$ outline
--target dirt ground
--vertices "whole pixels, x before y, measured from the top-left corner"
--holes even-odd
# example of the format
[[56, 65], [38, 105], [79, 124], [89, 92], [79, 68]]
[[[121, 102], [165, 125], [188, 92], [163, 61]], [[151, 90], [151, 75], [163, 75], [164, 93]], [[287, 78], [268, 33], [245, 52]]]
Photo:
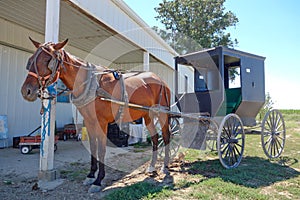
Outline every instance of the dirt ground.
[[[88, 191], [89, 186], [84, 186], [82, 183], [90, 168], [90, 155], [87, 149], [88, 147], [86, 143], [71, 140], [67, 141], [60, 141], [58, 144], [58, 149], [55, 153], [54, 166], [60, 173], [60, 177], [64, 183], [53, 190], [43, 190], [39, 188], [37, 184], [38, 180], [37, 176], [39, 169], [39, 149], [35, 149], [29, 154], [24, 155], [20, 153], [19, 149], [8, 148], [4, 149], [0, 149], [0, 199], [57, 199], [100, 199], [115, 189], [143, 181], [148, 181], [160, 184], [168, 185], [174, 183], [174, 175], [180, 174], [175, 165], [173, 165], [172, 176], [167, 176], [159, 175], [153, 176], [145, 173], [147, 167], [148, 167], [151, 154], [151, 147], [135, 148], [131, 146], [129, 147], [118, 148], [108, 147], [106, 157], [106, 176], [102, 183], [103, 191], [99, 193], [89, 194]], [[157, 169], [159, 171], [162, 162], [158, 162]]]

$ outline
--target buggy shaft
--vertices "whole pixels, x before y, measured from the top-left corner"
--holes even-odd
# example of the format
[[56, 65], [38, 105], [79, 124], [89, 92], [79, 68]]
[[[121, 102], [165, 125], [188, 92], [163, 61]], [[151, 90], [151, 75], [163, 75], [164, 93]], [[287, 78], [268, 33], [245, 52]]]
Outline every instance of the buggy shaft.
[[163, 106], [155, 106], [149, 107], [151, 106], [145, 106], [132, 103], [128, 103], [121, 101], [113, 99], [105, 98], [101, 97], [100, 99], [104, 101], [107, 101], [112, 103], [117, 104], [121, 106], [125, 106], [133, 109], [146, 111], [150, 111], [158, 113], [164, 113], [170, 115], [170, 117], [181, 118], [188, 118], [198, 120], [210, 120], [209, 113], [196, 113], [190, 114], [186, 113], [176, 112], [165, 109], [165, 107]]

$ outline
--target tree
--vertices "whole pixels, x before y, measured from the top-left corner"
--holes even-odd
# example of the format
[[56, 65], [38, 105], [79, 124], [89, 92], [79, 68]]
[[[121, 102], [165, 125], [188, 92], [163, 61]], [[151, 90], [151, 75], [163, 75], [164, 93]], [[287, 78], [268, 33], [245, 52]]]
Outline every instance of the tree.
[[187, 53], [202, 49], [203, 48], [208, 48], [222, 45], [232, 47], [238, 43], [236, 39], [232, 41], [230, 37], [230, 33], [225, 33], [227, 27], [235, 26], [239, 19], [230, 11], [225, 12], [224, 4], [225, 0], [172, 0], [170, 1], [164, 0], [155, 9], [158, 14], [155, 18], [165, 25], [165, 30], [160, 30], [156, 27], [153, 29], [174, 48], [178, 53]]
[[268, 92], [265, 96], [265, 102], [263, 106], [259, 112], [258, 116], [257, 116], [259, 119], [259, 121], [262, 121], [267, 112], [273, 109], [274, 102], [273, 101], [269, 93]]

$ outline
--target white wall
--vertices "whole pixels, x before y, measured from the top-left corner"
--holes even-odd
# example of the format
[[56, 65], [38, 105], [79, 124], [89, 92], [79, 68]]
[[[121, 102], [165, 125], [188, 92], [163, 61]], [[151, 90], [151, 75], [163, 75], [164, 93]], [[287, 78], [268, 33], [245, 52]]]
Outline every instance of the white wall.
[[185, 76], [189, 77], [188, 78], [188, 89], [187, 93], [194, 93], [194, 69], [192, 67], [184, 65], [178, 65], [178, 93], [181, 94], [185, 92]]
[[22, 96], [20, 90], [27, 73], [25, 69], [28, 57], [31, 55], [29, 53], [9, 47], [0, 44], [0, 115], [8, 115], [8, 131], [10, 139], [10, 143], [13, 136], [21, 135], [25, 135], [27, 134], [40, 125], [40, 111], [41, 105], [39, 101], [32, 103], [25, 101]]
[[[25, 135], [40, 125], [40, 117], [39, 113], [41, 106], [39, 101], [32, 103], [25, 101], [21, 95], [20, 90], [27, 73], [25, 67], [28, 59], [36, 49], [31, 43], [28, 38], [28, 35], [38, 41], [44, 41], [44, 35], [10, 22], [0, 17], [0, 111], [0, 115], [8, 115], [8, 123], [10, 142], [11, 145], [13, 136]], [[73, 2], [88, 11], [95, 17], [111, 28], [121, 33], [125, 37], [147, 51], [153, 56], [162, 62], [150, 63], [150, 70], [160, 75], [166, 81], [170, 88], [174, 88], [174, 60], [175, 52], [167, 45], [129, 8], [121, 1], [99, 0], [91, 0], [87, 1], [81, 0], [70, 0]], [[56, 112], [57, 114], [57, 126], [60, 127], [67, 123], [73, 122], [72, 108], [71, 104], [58, 103]], [[81, 58], [96, 64], [100, 63], [106, 65], [105, 59], [94, 56], [71, 46], [67, 46], [67, 51]], [[142, 70], [142, 64], [131, 63], [120, 66], [125, 69], [129, 68], [137, 70]]]
[[[28, 60], [35, 48], [29, 40], [28, 35], [39, 41], [44, 41], [44, 36], [35, 32], [0, 18], [0, 97], [0, 115], [8, 115], [8, 123], [9, 145], [13, 144], [11, 139], [15, 136], [22, 136], [26, 135], [36, 128], [41, 125], [41, 115], [40, 117], [41, 102], [38, 100], [34, 102], [29, 102], [24, 100], [21, 94], [21, 87], [28, 73], [25, 68]], [[58, 103], [56, 112], [57, 114], [57, 126], [60, 127], [67, 123], [72, 123], [72, 113], [71, 104]]]

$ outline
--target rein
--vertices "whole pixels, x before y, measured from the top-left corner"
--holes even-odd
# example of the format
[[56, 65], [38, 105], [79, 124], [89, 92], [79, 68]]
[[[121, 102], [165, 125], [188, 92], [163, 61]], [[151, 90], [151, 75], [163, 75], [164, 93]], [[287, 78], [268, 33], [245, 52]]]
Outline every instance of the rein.
[[[41, 100], [48, 99], [52, 99], [64, 94], [68, 90], [67, 95], [74, 93], [78, 89], [73, 90], [66, 89], [57, 94], [56, 90], [52, 91], [46, 90], [45, 89], [59, 80], [60, 72], [61, 68], [65, 69], [64, 63], [65, 64], [78, 68], [81, 68], [87, 71], [87, 75], [91, 75], [77, 88], [81, 88], [83, 86], [86, 88], [82, 94], [77, 99], [71, 94], [72, 103], [79, 107], [80, 107], [96, 97], [101, 97], [112, 98], [112, 96], [108, 93], [100, 86], [98, 82], [101, 78], [102, 75], [108, 74], [112, 73], [116, 80], [120, 80], [121, 88], [121, 101], [125, 102], [126, 106], [128, 103], [128, 96], [125, 87], [123, 77], [118, 70], [104, 68], [104, 70], [97, 70], [97, 68], [91, 67], [89, 63], [80, 65], [77, 65], [64, 60], [66, 52], [64, 50], [54, 51], [54, 55], [46, 49], [48, 43], [38, 48], [33, 59], [33, 63], [31, 63], [29, 60], [26, 69], [29, 70], [28, 74], [38, 79], [39, 85], [40, 85], [39, 92], [39, 97]], [[41, 76], [38, 72], [37, 61], [38, 57], [43, 51], [52, 57], [48, 64], [48, 68], [51, 72], [51, 74]], [[120, 106], [116, 118], [121, 123], [123, 116], [124, 106]], [[40, 114], [43, 114], [45, 109], [42, 102], [42, 106]], [[91, 79], [95, 79], [96, 85], [91, 84]], [[89, 89], [95, 90], [91, 97]], [[32, 64], [34, 68], [34, 71], [29, 71]], [[93, 88], [89, 88], [90, 85]], [[100, 78], [97, 76], [100, 75]]]
[[[48, 93], [48, 97], [43, 97], [42, 93], [46, 93], [45, 88], [58, 81], [60, 74], [60, 72], [61, 68], [65, 68], [63, 64], [67, 64], [77, 68], [80, 68], [85, 70], [90, 71], [90, 70], [95, 71], [95, 69], [87, 67], [83, 65], [76, 65], [67, 61], [64, 60], [64, 54], [67, 54], [63, 50], [59, 51], [55, 51], [55, 55], [54, 55], [47, 50], [45, 48], [47, 44], [44, 45], [40, 47], [39, 47], [33, 59], [33, 62], [28, 61], [28, 63], [26, 69], [29, 70], [28, 75], [32, 76], [38, 79], [38, 80], [40, 87], [39, 91], [41, 100], [42, 99], [52, 99], [58, 96], [64, 95], [68, 95], [74, 92], [76, 90], [73, 90], [65, 89], [60, 92], [59, 93], [54, 95]], [[41, 76], [38, 72], [37, 61], [38, 56], [43, 52], [44, 52], [48, 54], [52, 57], [48, 64], [48, 68], [51, 72], [51, 74], [45, 76]], [[116, 70], [107, 69], [101, 72], [97, 72], [94, 74], [102, 75], [112, 73], [116, 76]], [[33, 63], [34, 69], [34, 71], [30, 71], [30, 67]], [[86, 81], [82, 83], [80, 87], [86, 85], [88, 81]], [[67, 94], [64, 93], [68, 90]], [[56, 77], [55, 79], [53, 78]]]

